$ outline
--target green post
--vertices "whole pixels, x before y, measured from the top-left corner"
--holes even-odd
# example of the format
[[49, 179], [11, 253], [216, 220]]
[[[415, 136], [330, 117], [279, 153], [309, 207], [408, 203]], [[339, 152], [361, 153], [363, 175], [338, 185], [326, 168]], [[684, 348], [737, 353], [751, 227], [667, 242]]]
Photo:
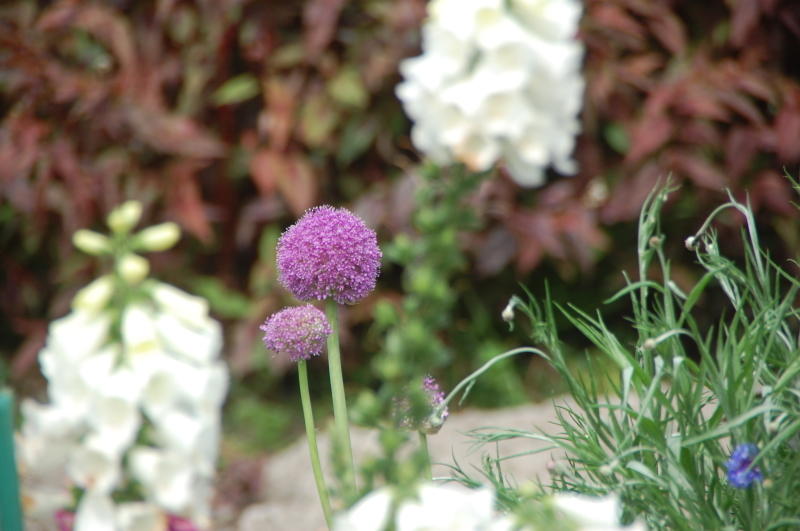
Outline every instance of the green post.
[[23, 521], [21, 511], [18, 474], [15, 460], [14, 441], [14, 401], [12, 393], [4, 388], [0, 393], [0, 531], [23, 531]]

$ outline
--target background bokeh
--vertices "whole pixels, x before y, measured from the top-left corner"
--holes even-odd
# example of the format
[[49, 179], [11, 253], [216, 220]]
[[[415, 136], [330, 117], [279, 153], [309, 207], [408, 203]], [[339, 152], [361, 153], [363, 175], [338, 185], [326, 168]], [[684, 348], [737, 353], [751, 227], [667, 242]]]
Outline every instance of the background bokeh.
[[[265, 356], [258, 327], [268, 315], [294, 301], [276, 282], [274, 247], [281, 232], [311, 206], [326, 203], [347, 206], [377, 230], [385, 257], [378, 288], [364, 303], [343, 309], [343, 363], [351, 395], [376, 387], [379, 378], [397, 377], [402, 356], [430, 366], [446, 388], [495, 354], [525, 341], [525, 330], [510, 332], [499, 316], [510, 296], [526, 288], [542, 294], [546, 280], [555, 299], [592, 311], [624, 283], [623, 271], [636, 278], [635, 220], [648, 193], [668, 176], [682, 187], [670, 200], [663, 220], [675, 277], [690, 286], [699, 273], [682, 242], [729, 192], [740, 200], [750, 199], [776, 261], [797, 256], [800, 233], [784, 169], [796, 177], [800, 151], [800, 4], [792, 0], [587, 0], [579, 37], [586, 45], [583, 129], [575, 155], [581, 170], [571, 179], [552, 174], [543, 189], [521, 189], [500, 169], [485, 175], [469, 175], [461, 168], [440, 169], [425, 165], [410, 143], [408, 122], [394, 93], [400, 60], [419, 53], [419, 29], [427, 4], [422, 0], [152, 0], [60, 1], [6, 0], [0, 4], [0, 360], [4, 377], [21, 395], [43, 397], [45, 388], [35, 359], [45, 340], [48, 320], [64, 315], [74, 293], [109, 266], [73, 248], [70, 235], [79, 228], [100, 229], [108, 212], [126, 199], [145, 203], [144, 225], [173, 219], [186, 233], [176, 249], [149, 256], [156, 277], [208, 298], [226, 331], [226, 354], [234, 380], [226, 411], [227, 455], [278, 448], [301, 429], [294, 375], [287, 360]], [[470, 403], [490, 408], [548, 396], [558, 385], [553, 373], [535, 358], [520, 358], [487, 372], [470, 397]], [[715, 223], [723, 242], [734, 247], [743, 220], [730, 213]], [[323, 364], [310, 368], [322, 409], [328, 385]], [[608, 305], [604, 316], [611, 325], [625, 319], [625, 306]], [[714, 300], [703, 301], [713, 315]]]

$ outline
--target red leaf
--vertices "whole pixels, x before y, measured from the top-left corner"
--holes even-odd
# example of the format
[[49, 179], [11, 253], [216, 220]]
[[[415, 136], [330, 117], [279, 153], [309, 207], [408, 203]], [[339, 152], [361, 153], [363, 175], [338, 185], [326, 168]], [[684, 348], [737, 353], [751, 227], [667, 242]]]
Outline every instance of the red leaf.
[[681, 55], [685, 52], [687, 36], [684, 26], [680, 19], [671, 11], [665, 9], [658, 16], [648, 19], [648, 25], [656, 38], [667, 51], [674, 55]]
[[646, 29], [623, 9], [613, 4], [600, 4], [593, 8], [589, 13], [591, 19], [600, 25], [617, 31], [640, 40], [646, 39], [647, 33]]
[[261, 149], [252, 155], [250, 163], [250, 168], [251, 176], [261, 196], [268, 196], [273, 194], [277, 188], [279, 177], [285, 170], [281, 154], [273, 150], [267, 149]]
[[758, 23], [760, 14], [759, 4], [759, 0], [738, 0], [733, 10], [731, 22], [731, 35], [730, 42], [737, 48], [745, 45], [748, 37], [751, 33]]
[[187, 117], [141, 106], [133, 105], [127, 109], [127, 120], [141, 141], [149, 145], [156, 151], [198, 159], [208, 159], [221, 157], [225, 155], [226, 149], [225, 145], [193, 120]]
[[728, 136], [725, 150], [726, 154], [726, 172], [732, 182], [736, 182], [750, 166], [751, 162], [758, 152], [759, 146], [759, 134], [758, 130], [742, 126], [735, 126], [731, 130]]
[[682, 173], [689, 177], [694, 183], [701, 187], [717, 191], [721, 191], [729, 185], [728, 180], [723, 172], [700, 155], [683, 150], [676, 149], [667, 154], [668, 165], [678, 173]]
[[317, 185], [314, 170], [310, 163], [303, 155], [295, 154], [284, 157], [283, 162], [285, 170], [278, 175], [278, 188], [295, 217], [300, 217], [304, 212], [315, 204], [317, 192]]
[[646, 116], [640, 121], [633, 126], [631, 133], [631, 146], [629, 151], [626, 156], [624, 161], [627, 166], [634, 166], [649, 156], [662, 147], [671, 139], [673, 132], [673, 127], [672, 120], [668, 117], [664, 115], [656, 115], [654, 116]]
[[169, 165], [164, 172], [164, 178], [171, 182], [169, 200], [170, 206], [180, 224], [206, 244], [211, 242], [213, 235], [212, 228], [206, 215], [199, 184], [195, 174], [205, 166], [202, 162], [190, 160], [180, 160]]
[[749, 190], [750, 194], [753, 199], [753, 206], [756, 210], [759, 204], [763, 204], [772, 211], [794, 218], [798, 216], [798, 209], [786, 199], [793, 196], [789, 180], [775, 170], [767, 169], [758, 174]]
[[340, 13], [347, 0], [311, 0], [306, 3], [303, 13], [304, 39], [305, 50], [307, 58], [313, 61], [317, 59], [322, 51], [331, 43], [334, 37]]
[[295, 71], [292, 75], [286, 78], [272, 77], [265, 82], [265, 91], [267, 102], [265, 131], [269, 137], [271, 146], [278, 151], [285, 151], [290, 139], [294, 123], [295, 108], [297, 104], [297, 97], [302, 85], [303, 79], [299, 71]]
[[777, 115], [774, 122], [774, 126], [777, 145], [776, 146], [776, 152], [781, 161], [786, 162], [794, 162], [800, 157], [800, 89], [797, 86], [789, 88], [785, 97], [784, 102]]
[[635, 175], [627, 175], [615, 186], [609, 199], [600, 209], [601, 221], [606, 224], [610, 224], [636, 219], [639, 215], [642, 206], [647, 197], [659, 181], [664, 182], [669, 172], [655, 162], [648, 162], [642, 166]]

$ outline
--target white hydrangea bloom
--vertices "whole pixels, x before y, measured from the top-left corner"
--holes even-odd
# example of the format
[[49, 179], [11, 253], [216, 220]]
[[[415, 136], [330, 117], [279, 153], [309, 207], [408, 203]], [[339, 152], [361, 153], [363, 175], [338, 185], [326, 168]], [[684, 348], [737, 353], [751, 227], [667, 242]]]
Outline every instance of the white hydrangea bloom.
[[579, 0], [431, 0], [428, 6], [428, 18], [422, 28], [422, 55], [402, 61], [400, 70], [405, 79], [395, 90], [414, 124], [411, 135], [413, 144], [440, 165], [462, 162], [474, 171], [486, 171], [501, 158], [511, 176], [523, 186], [539, 186], [544, 182], [544, 170], [551, 165], [561, 174], [572, 174], [578, 169], [572, 157], [576, 136], [580, 130], [578, 114], [582, 106], [584, 83], [581, 73], [583, 46], [575, 38], [582, 9]]

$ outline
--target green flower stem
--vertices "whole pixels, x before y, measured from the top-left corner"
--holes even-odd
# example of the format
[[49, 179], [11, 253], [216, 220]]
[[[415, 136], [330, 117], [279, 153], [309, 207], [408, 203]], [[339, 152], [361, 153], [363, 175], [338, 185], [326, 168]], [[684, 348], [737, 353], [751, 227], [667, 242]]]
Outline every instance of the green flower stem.
[[344, 480], [345, 488], [351, 490], [351, 494], [357, 494], [355, 475], [355, 469], [350, 438], [349, 426], [341, 363], [341, 358], [339, 345], [338, 304], [330, 297], [325, 300], [326, 315], [333, 332], [327, 339], [329, 367], [336, 436], [343, 452], [342, 461], [345, 465], [345, 476]]
[[418, 431], [420, 443], [420, 447], [423, 457], [425, 461], [424, 466], [425, 479], [429, 481], [433, 480], [429, 453], [428, 448], [427, 440], [427, 436], [423, 431]]
[[302, 359], [298, 361], [298, 370], [301, 398], [307, 438], [312, 466], [319, 495], [326, 522], [329, 529], [332, 527], [332, 519], [328, 491], [325, 482], [321, 466], [317, 442], [308, 382], [306, 361]]

